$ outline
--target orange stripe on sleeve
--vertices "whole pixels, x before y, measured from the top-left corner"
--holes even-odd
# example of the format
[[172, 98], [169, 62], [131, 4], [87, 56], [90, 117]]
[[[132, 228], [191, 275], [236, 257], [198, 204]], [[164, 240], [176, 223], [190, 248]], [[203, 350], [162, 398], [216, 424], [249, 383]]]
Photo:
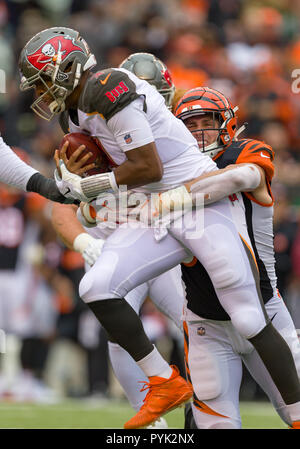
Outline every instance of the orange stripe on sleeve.
[[184, 339], [184, 357], [186, 372], [187, 381], [190, 385], [192, 387], [190, 372], [188, 360], [188, 354], [189, 340], [188, 327], [186, 321], [183, 321]]
[[263, 142], [258, 141], [254, 140], [250, 140], [244, 147], [238, 157], [237, 156], [236, 164], [247, 163], [252, 163], [257, 165], [261, 167], [265, 172], [267, 181], [270, 182], [274, 175], [274, 164], [273, 166], [274, 153], [273, 149], [268, 145]]

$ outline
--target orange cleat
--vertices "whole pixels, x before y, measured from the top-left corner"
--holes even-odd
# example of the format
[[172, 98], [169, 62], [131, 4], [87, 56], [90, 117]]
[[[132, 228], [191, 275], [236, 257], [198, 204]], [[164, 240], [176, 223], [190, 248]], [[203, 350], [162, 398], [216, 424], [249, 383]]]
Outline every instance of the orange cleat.
[[185, 379], [179, 375], [179, 369], [175, 366], [171, 366], [173, 370], [171, 377], [168, 379], [156, 376], [149, 377], [149, 383], [144, 381], [144, 386], [140, 391], [144, 391], [149, 388], [149, 390], [144, 400], [144, 404], [134, 417], [124, 424], [124, 429], [135, 429], [148, 426], [155, 421], [162, 415], [183, 404], [191, 399], [193, 393], [192, 389]]
[[293, 429], [300, 429], [300, 421], [294, 421], [291, 426], [290, 428]]

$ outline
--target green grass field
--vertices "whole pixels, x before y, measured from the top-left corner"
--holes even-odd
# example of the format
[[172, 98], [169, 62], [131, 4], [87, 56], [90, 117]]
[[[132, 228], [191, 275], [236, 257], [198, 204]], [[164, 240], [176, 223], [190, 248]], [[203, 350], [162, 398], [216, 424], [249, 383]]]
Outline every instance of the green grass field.
[[[21, 429], [111, 429], [109, 428], [118, 429], [123, 428], [123, 424], [133, 415], [133, 412], [126, 402], [114, 401], [100, 401], [96, 402], [68, 400], [54, 405], [41, 405], [9, 403], [9, 402], [0, 403], [0, 429], [8, 428]], [[241, 406], [242, 424], [244, 429], [285, 429], [287, 427], [276, 414], [270, 404], [262, 402], [257, 403], [247, 403], [243, 402]], [[167, 422], [170, 428], [183, 428], [183, 413], [182, 409], [177, 409], [166, 415]]]

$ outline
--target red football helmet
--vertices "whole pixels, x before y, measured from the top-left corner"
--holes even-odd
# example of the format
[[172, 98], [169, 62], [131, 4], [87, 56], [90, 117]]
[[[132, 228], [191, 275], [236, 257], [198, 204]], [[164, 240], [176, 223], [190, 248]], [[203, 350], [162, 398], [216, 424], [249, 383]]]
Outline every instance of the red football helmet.
[[[202, 152], [207, 153], [211, 157], [213, 157], [220, 151], [230, 144], [237, 138], [237, 119], [236, 112], [238, 108], [234, 108], [228, 99], [220, 91], [206, 87], [200, 87], [187, 91], [175, 106], [175, 116], [184, 121], [193, 116], [205, 115], [209, 114], [212, 115], [214, 124], [212, 128], [198, 129], [191, 132], [197, 136], [201, 135], [201, 141], [198, 139], [198, 144]], [[204, 142], [204, 132], [208, 130], [213, 130], [218, 131], [217, 139], [211, 144], [205, 147]]]

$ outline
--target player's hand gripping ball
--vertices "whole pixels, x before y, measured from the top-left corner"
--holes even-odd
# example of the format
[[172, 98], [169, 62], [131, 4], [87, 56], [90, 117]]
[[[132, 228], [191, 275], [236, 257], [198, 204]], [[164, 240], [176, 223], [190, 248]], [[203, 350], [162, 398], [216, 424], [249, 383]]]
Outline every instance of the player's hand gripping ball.
[[89, 169], [83, 172], [82, 176], [84, 177], [107, 172], [111, 170], [112, 164], [104, 152], [100, 143], [97, 138], [83, 133], [69, 133], [64, 136], [60, 144], [59, 151], [67, 140], [69, 144], [66, 151], [66, 155], [68, 160], [76, 150], [82, 145], [86, 147], [80, 154], [76, 159], [76, 162], [80, 161], [81, 159], [89, 153], [93, 153], [85, 162], [82, 168], [86, 167], [93, 163], [95, 164], [94, 168]]

